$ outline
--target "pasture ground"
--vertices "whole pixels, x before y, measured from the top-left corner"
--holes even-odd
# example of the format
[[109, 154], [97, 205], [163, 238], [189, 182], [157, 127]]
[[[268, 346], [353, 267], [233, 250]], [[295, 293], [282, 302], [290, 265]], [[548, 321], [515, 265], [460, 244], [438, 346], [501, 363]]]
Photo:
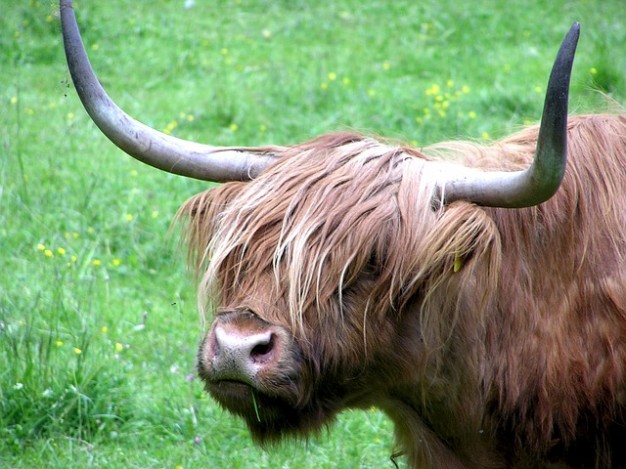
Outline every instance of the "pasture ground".
[[[176, 246], [176, 228], [168, 237], [169, 224], [180, 203], [208, 185], [165, 174], [132, 161], [101, 136], [80, 105], [69, 79], [62, 48], [56, 2], [0, 0], [0, 404], [0, 467], [25, 468], [250, 468], [392, 467], [392, 424], [376, 410], [344, 413], [334, 427], [307, 442], [288, 442], [269, 452], [253, 447], [242, 422], [229, 416], [207, 398], [194, 374], [195, 350], [202, 332], [197, 315], [193, 281]], [[581, 21], [582, 34], [572, 80], [571, 112], [605, 110], [610, 103], [605, 94], [624, 104], [626, 95], [626, 33], [623, 0], [412, 1], [337, 0], [329, 3], [300, 0], [79, 1], [76, 12], [94, 67], [111, 95], [128, 113], [156, 128], [184, 138], [225, 145], [289, 144], [338, 129], [356, 129], [421, 145], [452, 138], [495, 139], [539, 118], [547, 77], [559, 43], [573, 21]]]

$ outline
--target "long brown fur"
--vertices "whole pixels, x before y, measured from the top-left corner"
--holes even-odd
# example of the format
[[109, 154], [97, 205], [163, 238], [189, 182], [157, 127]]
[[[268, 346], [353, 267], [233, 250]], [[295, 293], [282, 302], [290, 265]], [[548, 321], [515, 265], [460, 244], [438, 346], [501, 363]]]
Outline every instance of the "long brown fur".
[[187, 236], [193, 264], [202, 276], [199, 297], [203, 309], [249, 306], [267, 322], [287, 327], [313, 362], [320, 381], [327, 374], [363, 371], [382, 393], [378, 403], [394, 420], [399, 445], [413, 467], [510, 466], [539, 467], [552, 462], [588, 467], [626, 464], [621, 448], [626, 429], [626, 116], [595, 115], [570, 118], [568, 128], [569, 160], [564, 180], [556, 195], [540, 206], [522, 209], [483, 208], [463, 201], [441, 206], [434, 201], [440, 158], [476, 168], [513, 170], [527, 167], [534, 157], [538, 128], [534, 126], [487, 146], [458, 142], [438, 145], [419, 151], [352, 134], [328, 135], [285, 150], [279, 161], [251, 183], [228, 183], [189, 199], [178, 216], [189, 217]]

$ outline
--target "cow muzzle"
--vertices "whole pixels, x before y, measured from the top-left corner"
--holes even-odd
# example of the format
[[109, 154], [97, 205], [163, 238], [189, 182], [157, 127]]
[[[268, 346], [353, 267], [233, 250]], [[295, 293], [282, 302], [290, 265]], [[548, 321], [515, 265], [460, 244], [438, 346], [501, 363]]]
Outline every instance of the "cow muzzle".
[[244, 384], [262, 392], [272, 393], [272, 385], [283, 381], [296, 364], [293, 340], [285, 327], [269, 324], [247, 310], [220, 314], [216, 318], [199, 351], [199, 374], [209, 386], [219, 384], [222, 389], [229, 384], [234, 386]]
[[210, 343], [207, 357], [210, 361], [213, 372], [212, 379], [217, 380], [226, 380], [239, 381], [252, 385], [256, 384], [257, 374], [266, 366], [276, 360], [280, 348], [278, 336], [270, 330], [266, 330], [259, 332], [245, 333], [222, 326], [217, 326], [213, 330], [209, 339]]

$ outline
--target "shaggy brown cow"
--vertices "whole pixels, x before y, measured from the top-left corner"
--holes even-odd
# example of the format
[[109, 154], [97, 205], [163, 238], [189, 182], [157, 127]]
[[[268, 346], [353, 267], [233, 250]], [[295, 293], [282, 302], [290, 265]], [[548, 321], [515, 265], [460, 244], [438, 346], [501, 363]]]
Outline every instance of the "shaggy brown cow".
[[[228, 410], [243, 417], [257, 442], [274, 441], [285, 435], [305, 436], [320, 429], [345, 408], [381, 407], [395, 423], [398, 443], [413, 467], [541, 467], [554, 463], [584, 468], [626, 465], [626, 116], [595, 115], [567, 118], [567, 89], [579, 27], [575, 25], [565, 39], [551, 75], [541, 128], [532, 127], [488, 146], [459, 143], [443, 144], [419, 151], [351, 134], [328, 135], [290, 148], [220, 149], [177, 140], [154, 132], [125, 115], [107, 98], [89, 67], [69, 3], [60, 2], [68, 60], [78, 92], [94, 120], [115, 143], [146, 162], [174, 172], [213, 180], [256, 179], [225, 184], [190, 199], [179, 212], [187, 220], [193, 263], [202, 275], [200, 298], [217, 306], [214, 321], [199, 349], [199, 372], [212, 396]], [[571, 160], [563, 175], [566, 152]]]

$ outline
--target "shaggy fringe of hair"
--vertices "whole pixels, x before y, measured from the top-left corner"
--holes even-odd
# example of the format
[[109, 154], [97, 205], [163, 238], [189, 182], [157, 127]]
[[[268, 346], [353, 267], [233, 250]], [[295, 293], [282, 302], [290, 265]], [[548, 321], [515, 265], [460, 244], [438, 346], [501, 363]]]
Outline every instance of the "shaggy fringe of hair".
[[[272, 266], [276, 290], [285, 290], [292, 327], [304, 333], [304, 312], [312, 307], [320, 311], [322, 306], [335, 291], [340, 294], [356, 280], [355, 276], [370, 260], [370, 253], [378, 252], [380, 262], [386, 246], [381, 238], [381, 223], [395, 223], [397, 216], [391, 203], [400, 186], [402, 161], [408, 157], [401, 149], [387, 147], [374, 140], [350, 134], [338, 134], [325, 137], [288, 149], [278, 163], [251, 184], [228, 184], [193, 198], [181, 209], [181, 213], [193, 213], [188, 231], [188, 241], [196, 267], [201, 270], [208, 266], [201, 281], [200, 298], [206, 299], [215, 294], [222, 297], [234, 288], [241, 287], [249, 273], [260, 273]], [[423, 187], [423, 200], [432, 198], [433, 188]], [[330, 267], [336, 276], [323, 275]], [[203, 212], [202, 218], [193, 216], [199, 210]], [[419, 191], [414, 191], [413, 198], [419, 197]], [[401, 286], [402, 281], [398, 279], [394, 283]]]
[[[323, 137], [287, 150], [279, 162], [252, 183], [230, 183], [193, 197], [181, 209], [179, 215], [191, 215], [186, 237], [192, 263], [202, 275], [199, 295], [201, 310], [206, 311], [208, 298], [217, 298], [221, 304], [272, 266], [275, 293], [286, 295], [292, 329], [306, 337], [305, 317], [308, 311], [329, 314], [328, 304], [336, 298], [339, 305], [343, 305], [343, 295], [358, 279], [364, 268], [376, 271], [376, 280], [370, 291], [367, 310], [363, 312], [363, 324], [371, 311], [383, 315], [390, 309], [400, 311], [419, 289], [425, 293], [421, 314], [422, 329], [430, 333], [423, 338], [433, 345], [443, 343], [456, 319], [457, 306], [446, 308], [454, 313], [444, 321], [430, 303], [444, 297], [458, 301], [449, 280], [455, 264], [462, 260], [466, 278], [473, 276], [471, 258], [487, 259], [490, 274], [482, 287], [493, 292], [497, 283], [498, 257], [488, 254], [497, 243], [496, 230], [484, 212], [462, 203], [452, 204], [446, 208], [421, 209], [435, 205], [436, 181], [430, 172], [433, 162], [412, 149], [384, 144], [372, 139], [350, 134], [337, 134]], [[323, 318], [308, 319], [309, 325]]]

